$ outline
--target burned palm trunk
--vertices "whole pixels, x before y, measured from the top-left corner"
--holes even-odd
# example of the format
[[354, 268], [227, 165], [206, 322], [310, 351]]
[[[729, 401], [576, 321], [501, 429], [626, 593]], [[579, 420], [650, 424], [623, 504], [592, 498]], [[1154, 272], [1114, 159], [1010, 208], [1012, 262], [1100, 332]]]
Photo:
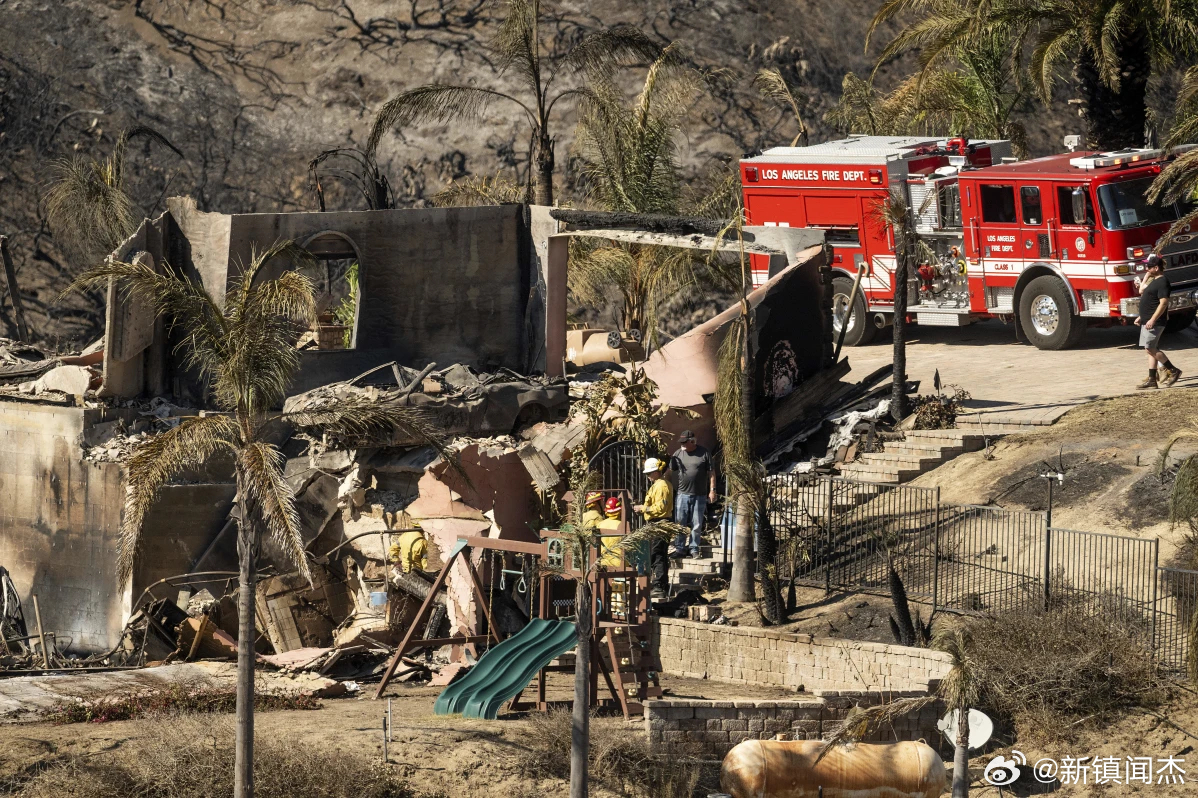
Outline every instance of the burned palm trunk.
[[951, 794], [953, 798], [967, 798], [969, 789], [968, 758], [969, 723], [968, 718], [969, 707], [962, 705], [957, 708], [957, 736], [954, 753], [954, 765]]
[[906, 216], [902, 222], [902, 229], [896, 228], [896, 266], [894, 276], [893, 353], [893, 386], [890, 412], [895, 421], [901, 421], [907, 414], [906, 383], [905, 321], [908, 303], [907, 289], [912, 249], [910, 219]]
[[776, 537], [765, 506], [758, 510], [756, 524], [758, 548], [758, 574], [762, 587], [765, 618], [774, 624], [782, 623], [784, 617], [777, 560], [777, 550]]
[[552, 206], [554, 201], [553, 186], [553, 175], [555, 166], [554, 145], [553, 141], [542, 126], [537, 147], [536, 158], [535, 204], [545, 206]]
[[576, 587], [575, 609], [576, 613], [576, 642], [574, 696], [572, 712], [570, 770], [570, 798], [586, 798], [588, 791], [589, 716], [590, 702], [590, 675], [592, 620], [591, 608], [592, 602], [591, 585], [584, 575], [578, 579]]
[[[727, 599], [731, 602], [747, 602], [755, 600], [754, 572], [753, 562], [754, 556], [754, 515], [748, 499], [742, 497], [737, 503], [732, 575]], [[742, 318], [734, 328], [740, 335], [739, 348], [740, 375], [736, 411], [740, 417], [737, 441], [723, 440], [726, 459], [747, 461], [749, 445], [747, 438], [752, 429], [752, 390], [747, 309], [747, 303], [742, 302]]]
[[236, 697], [235, 784], [234, 798], [252, 798], [254, 793], [253, 768], [254, 716], [254, 672], [256, 653], [254, 646], [256, 635], [255, 623], [256, 567], [260, 545], [259, 524], [256, 507], [247, 498], [247, 482], [240, 470], [237, 476], [240, 516], [237, 544], [239, 568], [237, 666]]

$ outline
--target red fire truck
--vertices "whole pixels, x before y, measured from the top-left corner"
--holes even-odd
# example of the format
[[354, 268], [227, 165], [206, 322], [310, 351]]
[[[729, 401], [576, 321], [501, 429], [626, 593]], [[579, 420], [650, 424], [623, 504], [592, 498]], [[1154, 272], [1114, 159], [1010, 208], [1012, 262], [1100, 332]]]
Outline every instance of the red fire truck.
[[[1130, 150], [1106, 153], [1072, 152], [1024, 161], [1011, 159], [1009, 142], [874, 136], [857, 136], [807, 147], [779, 147], [741, 161], [741, 176], [748, 224], [822, 228], [833, 251], [836, 331], [848, 315], [847, 345], [865, 344], [893, 321], [895, 259], [892, 233], [880, 219], [879, 206], [891, 189], [905, 192], [925, 254], [909, 273], [908, 319], [922, 325], [961, 327], [989, 317], [1014, 322], [1021, 334], [1041, 349], [1061, 349], [1077, 343], [1089, 324], [1131, 323], [1138, 313], [1137, 267], [1184, 208], [1149, 205], [1144, 193], [1163, 165], [1180, 151]], [[1185, 231], [1164, 250], [1171, 284], [1169, 329], [1181, 329], [1193, 322], [1198, 304], [1198, 236]], [[768, 259], [754, 255], [754, 281], [767, 279]], [[848, 303], [853, 279], [863, 265], [862, 287], [849, 313]]]

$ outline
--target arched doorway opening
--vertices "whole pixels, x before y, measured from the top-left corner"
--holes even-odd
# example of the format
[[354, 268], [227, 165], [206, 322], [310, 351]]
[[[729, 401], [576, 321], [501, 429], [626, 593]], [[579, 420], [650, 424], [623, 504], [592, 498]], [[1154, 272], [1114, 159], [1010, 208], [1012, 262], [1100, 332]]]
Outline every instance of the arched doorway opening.
[[357, 246], [347, 235], [336, 231], [322, 231], [303, 241], [303, 247], [314, 256], [314, 262], [300, 268], [300, 272], [311, 280], [316, 290], [317, 320], [300, 341], [300, 348], [308, 350], [334, 350], [355, 349], [358, 344], [358, 323], [361, 295], [361, 257]]

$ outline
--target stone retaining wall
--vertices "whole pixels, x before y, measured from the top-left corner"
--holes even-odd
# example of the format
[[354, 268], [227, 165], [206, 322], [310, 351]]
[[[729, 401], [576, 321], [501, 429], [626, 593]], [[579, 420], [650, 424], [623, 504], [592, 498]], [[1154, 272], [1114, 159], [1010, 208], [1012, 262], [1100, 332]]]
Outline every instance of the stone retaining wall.
[[663, 672], [685, 677], [709, 679], [738, 684], [778, 686], [809, 692], [821, 690], [885, 692], [894, 691], [917, 691], [925, 693], [947, 674], [951, 666], [950, 656], [934, 650], [785, 633], [762, 628], [716, 625], [661, 617], [658, 621], [657, 646]]
[[[876, 693], [819, 690], [812, 697], [795, 700], [767, 701], [737, 699], [718, 701], [679, 699], [646, 701], [645, 721], [651, 747], [657, 752], [721, 760], [731, 748], [746, 739], [769, 739], [783, 733], [796, 740], [816, 740], [833, 731], [854, 706], [870, 706], [882, 702], [883, 697]], [[895, 720], [891, 726], [878, 730], [865, 739], [869, 741], [923, 740], [934, 747], [940, 747], [942, 738], [936, 727], [937, 719], [943, 714], [944, 708], [937, 702]], [[885, 700], [922, 695], [919, 691], [886, 694]]]

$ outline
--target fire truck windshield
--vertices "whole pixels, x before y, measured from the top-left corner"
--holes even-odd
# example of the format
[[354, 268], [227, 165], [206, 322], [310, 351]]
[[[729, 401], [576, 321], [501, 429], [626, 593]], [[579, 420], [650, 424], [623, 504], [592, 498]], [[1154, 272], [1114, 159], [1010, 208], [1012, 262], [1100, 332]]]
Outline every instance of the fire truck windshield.
[[1150, 204], [1145, 195], [1154, 178], [1145, 177], [1101, 185], [1097, 190], [1103, 225], [1109, 230], [1121, 230], [1144, 226], [1171, 223], [1179, 218], [1178, 208], [1174, 205], [1163, 206]]

